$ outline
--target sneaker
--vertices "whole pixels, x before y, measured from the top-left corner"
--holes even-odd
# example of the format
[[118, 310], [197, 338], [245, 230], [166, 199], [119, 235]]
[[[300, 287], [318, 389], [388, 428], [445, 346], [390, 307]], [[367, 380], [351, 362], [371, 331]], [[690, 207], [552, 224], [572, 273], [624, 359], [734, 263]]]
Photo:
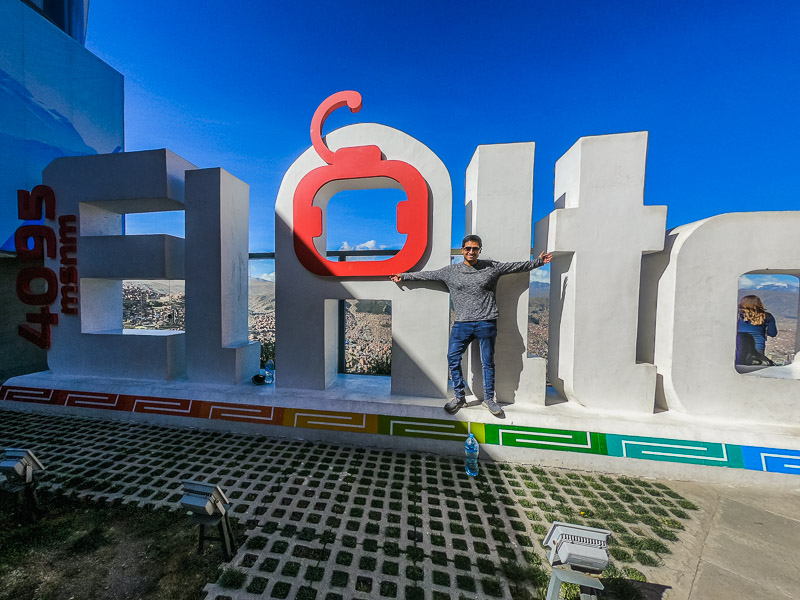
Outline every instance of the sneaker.
[[488, 398], [482, 402], [482, 406], [486, 407], [493, 415], [499, 417], [505, 415], [502, 409], [492, 398]]
[[455, 397], [455, 398], [444, 405], [444, 410], [450, 414], [455, 414], [458, 410], [466, 405], [466, 399], [464, 398]]

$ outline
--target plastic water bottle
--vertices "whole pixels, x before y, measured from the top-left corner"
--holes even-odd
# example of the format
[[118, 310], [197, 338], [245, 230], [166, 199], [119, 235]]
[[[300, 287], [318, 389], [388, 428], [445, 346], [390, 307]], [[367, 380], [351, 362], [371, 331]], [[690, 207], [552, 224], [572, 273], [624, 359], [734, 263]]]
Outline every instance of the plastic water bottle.
[[466, 454], [465, 467], [466, 473], [471, 476], [477, 476], [478, 472], [478, 465], [479, 445], [473, 434], [471, 432], [465, 442], [465, 456]]
[[270, 359], [265, 363], [265, 383], [270, 384], [274, 382], [275, 370], [275, 365], [274, 360]]

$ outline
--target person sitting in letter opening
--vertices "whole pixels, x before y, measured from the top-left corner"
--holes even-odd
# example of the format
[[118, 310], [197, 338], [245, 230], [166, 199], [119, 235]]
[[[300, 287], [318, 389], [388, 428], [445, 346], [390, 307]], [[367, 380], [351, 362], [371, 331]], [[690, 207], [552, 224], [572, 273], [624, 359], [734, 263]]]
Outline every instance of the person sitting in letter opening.
[[766, 311], [760, 298], [755, 295], [746, 295], [740, 301], [738, 307], [738, 314], [737, 333], [746, 333], [751, 335], [755, 343], [755, 348], [762, 356], [765, 352], [766, 340], [767, 336], [774, 337], [778, 334], [775, 320], [772, 314]]
[[410, 272], [389, 275], [390, 279], [396, 283], [403, 281], [440, 281], [446, 284], [450, 292], [455, 314], [455, 320], [450, 333], [448, 352], [448, 363], [454, 390], [454, 399], [445, 404], [444, 410], [453, 415], [466, 404], [465, 387], [461, 365], [461, 359], [469, 344], [476, 338], [479, 342], [483, 377], [484, 395], [483, 405], [495, 416], [503, 416], [503, 411], [495, 400], [494, 386], [495, 372], [494, 356], [497, 333], [496, 321], [499, 314], [495, 296], [498, 279], [507, 274], [530, 271], [551, 262], [552, 254], [542, 252], [536, 260], [517, 262], [502, 262], [478, 259], [483, 243], [478, 235], [468, 235], [463, 239], [461, 251], [465, 262], [450, 265], [434, 271]]

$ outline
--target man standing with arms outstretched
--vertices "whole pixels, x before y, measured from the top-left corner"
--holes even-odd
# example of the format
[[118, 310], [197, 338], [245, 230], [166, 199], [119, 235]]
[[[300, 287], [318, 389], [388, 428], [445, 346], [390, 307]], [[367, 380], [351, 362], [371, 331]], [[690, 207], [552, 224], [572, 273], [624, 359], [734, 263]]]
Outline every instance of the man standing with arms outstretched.
[[448, 361], [455, 397], [444, 406], [445, 411], [453, 415], [466, 404], [465, 387], [461, 365], [462, 356], [471, 342], [477, 338], [479, 342], [483, 377], [484, 395], [483, 405], [494, 415], [500, 417], [504, 416], [503, 411], [494, 398], [494, 378], [495, 372], [494, 355], [499, 311], [496, 302], [496, 289], [499, 278], [507, 274], [529, 271], [549, 263], [553, 255], [542, 252], [536, 260], [517, 262], [499, 262], [491, 260], [478, 260], [483, 244], [478, 235], [468, 235], [463, 239], [461, 249], [464, 259], [464, 263], [456, 263], [434, 271], [411, 272], [390, 275], [390, 279], [396, 283], [403, 281], [443, 281], [449, 289], [455, 313], [455, 320], [449, 337]]

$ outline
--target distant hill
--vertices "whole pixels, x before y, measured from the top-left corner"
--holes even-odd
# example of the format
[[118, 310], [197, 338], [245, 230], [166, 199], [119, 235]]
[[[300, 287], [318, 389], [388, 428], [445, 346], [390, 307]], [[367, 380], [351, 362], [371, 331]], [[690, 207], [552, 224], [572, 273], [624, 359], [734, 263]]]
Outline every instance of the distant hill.
[[249, 304], [250, 310], [257, 313], [262, 312], [268, 312], [274, 310], [275, 304], [275, 284], [274, 282], [256, 278], [249, 278]]
[[391, 314], [391, 303], [384, 300], [357, 300], [355, 304], [355, 310], [360, 313], [377, 314]]
[[[250, 278], [248, 283], [249, 287], [249, 297], [251, 306], [257, 305], [261, 307], [267, 306], [274, 307], [274, 297], [275, 283], [257, 278]], [[185, 282], [181, 280], [127, 280], [126, 284], [145, 289], [150, 289], [162, 295], [173, 294], [185, 294]]]
[[778, 317], [789, 319], [797, 319], [798, 315], [798, 292], [795, 290], [791, 291], [778, 289], [768, 289], [763, 287], [758, 289], [740, 289], [739, 294], [739, 299], [746, 295], [756, 295], [761, 299], [767, 311]]
[[185, 294], [185, 282], [182, 280], [126, 280], [126, 284], [143, 289], [150, 289], [162, 295], [173, 294]]
[[549, 298], [550, 285], [546, 283], [536, 282], [534, 281], [529, 283], [529, 297], [533, 298], [538, 297], [542, 297]]
[[[763, 287], [757, 289], [740, 289], [739, 298], [750, 294], [759, 295], [767, 310], [777, 317], [785, 319], [798, 319], [798, 294], [797, 290], [775, 289]], [[275, 282], [256, 278], [249, 278], [249, 302], [251, 309], [257, 312], [266, 312], [274, 309]], [[148, 280], [146, 281], [131, 281], [127, 282], [138, 287], [151, 289], [162, 295], [185, 293], [185, 285], [183, 280], [164, 281], [160, 280]], [[545, 306], [548, 302], [550, 285], [539, 282], [531, 282], [529, 286], [529, 297], [541, 299], [535, 304]], [[359, 301], [356, 311], [377, 314], [386, 312], [385, 303], [372, 301]]]

